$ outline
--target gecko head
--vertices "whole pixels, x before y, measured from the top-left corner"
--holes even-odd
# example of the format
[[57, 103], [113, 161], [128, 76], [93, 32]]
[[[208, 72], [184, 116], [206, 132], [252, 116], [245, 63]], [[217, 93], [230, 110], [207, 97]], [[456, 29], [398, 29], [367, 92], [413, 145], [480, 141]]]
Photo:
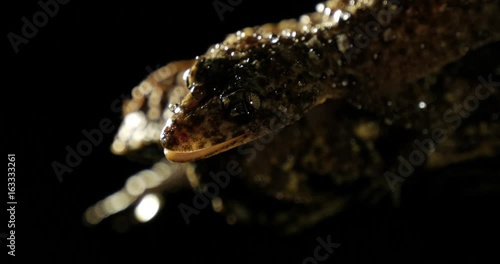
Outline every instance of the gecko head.
[[249, 65], [248, 60], [236, 60], [198, 58], [192, 68], [185, 72], [184, 78], [190, 91], [175, 111], [172, 118], [168, 119], [161, 136], [161, 143], [164, 148], [167, 159], [177, 162], [187, 162], [205, 158], [238, 146], [270, 133], [277, 131], [290, 123], [287, 112], [284, 107], [289, 103], [283, 101], [284, 97], [266, 82], [266, 77], [256, 75], [255, 64]]

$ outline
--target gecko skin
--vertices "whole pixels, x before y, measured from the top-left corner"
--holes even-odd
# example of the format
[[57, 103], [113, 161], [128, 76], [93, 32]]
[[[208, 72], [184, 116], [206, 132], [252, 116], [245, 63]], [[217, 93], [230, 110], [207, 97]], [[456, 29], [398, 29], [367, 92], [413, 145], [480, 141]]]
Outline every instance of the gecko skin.
[[428, 75], [438, 73], [443, 66], [460, 58], [469, 51], [499, 38], [498, 1], [470, 1], [465, 4], [461, 1], [412, 1], [408, 2], [380, 1], [328, 1], [323, 4], [322, 13], [312, 13], [297, 20], [286, 20], [278, 24], [270, 24], [259, 27], [247, 28], [227, 37], [225, 41], [210, 48], [206, 54], [198, 57], [189, 71], [186, 79], [190, 92], [183, 101], [178, 114], [168, 120], [160, 140], [169, 160], [184, 162], [205, 158], [250, 141], [289, 125], [302, 117], [307, 111], [329, 99], [344, 100], [401, 122], [414, 119], [413, 126], [418, 126], [422, 115], [417, 117], [404, 113], [416, 106], [420, 100], [412, 98], [413, 102], [408, 101], [408, 84]]
[[[358, 201], [376, 202], [389, 192], [390, 187], [385, 176], [388, 171], [396, 174], [400, 163], [398, 156], [406, 156], [418, 147], [414, 141], [427, 142], [436, 127], [446, 132], [446, 140], [432, 150], [418, 169], [431, 171], [483, 157], [492, 157], [500, 153], [500, 102], [498, 79], [500, 68], [499, 50], [500, 30], [500, 1], [374, 1], [328, 1], [317, 6], [318, 12], [307, 14], [300, 18], [240, 30], [195, 59], [170, 63], [154, 72], [132, 91], [133, 98], [124, 104], [124, 119], [112, 147], [114, 153], [157, 162], [152, 169], [133, 177], [139, 178], [154, 175], [162, 181], [150, 183], [142, 193], [159, 192], [176, 175], [187, 177], [192, 187], [203, 193], [213, 181], [212, 173], [227, 171], [228, 163], [238, 172], [211, 202], [215, 210], [225, 214], [229, 223], [253, 223], [283, 228], [289, 233], [314, 224]], [[119, 210], [108, 211], [98, 203], [87, 211], [88, 222], [96, 223]], [[470, 95], [481, 95], [478, 108], [471, 112], [463, 108]], [[123, 209], [142, 195], [123, 189], [114, 195], [129, 197]], [[160, 154], [163, 147], [167, 159]]]

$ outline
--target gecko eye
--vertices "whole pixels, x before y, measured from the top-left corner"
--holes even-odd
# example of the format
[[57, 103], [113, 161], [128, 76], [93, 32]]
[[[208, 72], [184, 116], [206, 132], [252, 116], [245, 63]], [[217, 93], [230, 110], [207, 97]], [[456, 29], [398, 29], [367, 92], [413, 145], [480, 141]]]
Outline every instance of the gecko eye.
[[185, 82], [186, 86], [187, 87], [189, 88], [191, 84], [190, 83], [190, 76], [191, 70], [189, 69], [185, 71], [183, 75], [183, 77], [182, 77]]
[[228, 115], [233, 118], [238, 122], [248, 122], [252, 114], [253, 114], [260, 109], [261, 101], [259, 96], [255, 93], [247, 91], [242, 90], [238, 90], [223, 97], [221, 97], [222, 104]]

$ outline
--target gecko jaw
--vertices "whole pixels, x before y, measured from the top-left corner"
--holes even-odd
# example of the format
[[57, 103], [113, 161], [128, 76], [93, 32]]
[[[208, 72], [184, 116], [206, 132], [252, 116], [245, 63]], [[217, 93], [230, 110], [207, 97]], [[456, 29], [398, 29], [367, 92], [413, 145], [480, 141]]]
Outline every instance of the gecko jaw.
[[221, 143], [205, 148], [197, 150], [191, 151], [175, 151], [169, 150], [165, 148], [164, 152], [167, 159], [173, 162], [189, 162], [209, 157], [229, 149], [240, 145], [244, 135], [239, 136], [231, 139]]

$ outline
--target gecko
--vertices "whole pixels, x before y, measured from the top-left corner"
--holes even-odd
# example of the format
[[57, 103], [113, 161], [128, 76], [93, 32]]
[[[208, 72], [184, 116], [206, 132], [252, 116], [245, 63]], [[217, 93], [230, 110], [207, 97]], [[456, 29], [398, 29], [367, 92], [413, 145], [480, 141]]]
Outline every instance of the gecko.
[[[285, 19], [278, 23], [244, 28], [208, 48], [206, 53], [189, 60], [172, 62], [154, 72], [132, 90], [132, 98], [123, 105], [124, 119], [111, 147], [112, 153], [150, 162], [153, 167], [131, 177], [124, 188], [88, 209], [85, 215], [88, 222], [95, 223], [126, 208], [148, 193], [161, 191], [181, 178], [187, 179], [192, 188], [207, 195], [214, 210], [223, 213], [229, 223], [249, 223], [272, 226], [291, 232], [313, 225], [359, 201], [375, 203], [392, 192], [393, 199], [398, 199], [403, 173], [397, 168], [433, 170], [483, 157], [495, 157], [500, 149], [500, 138], [498, 80], [500, 69], [497, 50], [500, 37], [500, 3], [496, 1], [380, 1], [332, 0], [317, 4], [315, 12], [305, 14], [297, 19]], [[199, 213], [192, 205], [179, 209], [185, 218]], [[109, 201], [121, 196], [121, 205], [109, 206]], [[209, 187], [218, 182], [216, 195]]]

